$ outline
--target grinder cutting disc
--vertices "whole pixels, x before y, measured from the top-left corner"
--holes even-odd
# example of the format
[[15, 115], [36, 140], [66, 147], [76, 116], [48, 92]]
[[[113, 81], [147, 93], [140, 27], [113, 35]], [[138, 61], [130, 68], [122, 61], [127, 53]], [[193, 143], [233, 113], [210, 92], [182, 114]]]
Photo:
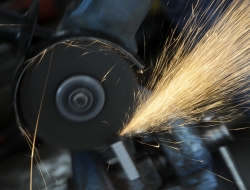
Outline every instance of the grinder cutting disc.
[[90, 38], [82, 38], [69, 41], [65, 41], [50, 47], [32, 60], [22, 80], [19, 93], [20, 111], [28, 126], [34, 129], [38, 118], [40, 105], [41, 109], [38, 125], [38, 135], [49, 142], [53, 144], [72, 149], [85, 149], [103, 145], [122, 128], [127, 116], [134, 105], [134, 95], [138, 89], [137, 81], [129, 60], [128, 56], [124, 55], [118, 47], [113, 48], [111, 44]]

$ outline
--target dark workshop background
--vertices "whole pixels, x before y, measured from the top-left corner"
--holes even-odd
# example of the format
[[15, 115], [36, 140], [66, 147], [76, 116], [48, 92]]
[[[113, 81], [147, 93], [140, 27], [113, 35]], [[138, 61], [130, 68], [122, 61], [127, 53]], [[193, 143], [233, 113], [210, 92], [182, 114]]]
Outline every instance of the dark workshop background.
[[[11, 84], [14, 72], [15, 53], [13, 48], [10, 44], [0, 43], [0, 190], [20, 190], [29, 189], [30, 157], [31, 152], [24, 138], [15, 123], [14, 115], [11, 106]], [[70, 153], [68, 150], [48, 144], [39, 138], [37, 145], [42, 162], [38, 165], [34, 165], [35, 177], [33, 183], [33, 189], [46, 189], [43, 182], [46, 181], [47, 189], [60, 190], [67, 189], [67, 183], [68, 179], [71, 175], [71, 164]], [[139, 48], [139, 54], [148, 67], [152, 61], [154, 63], [163, 45], [165, 40], [169, 33], [171, 26], [167, 10], [162, 1], [157, 0], [152, 7], [140, 28], [136, 36]], [[235, 141], [229, 144], [228, 147], [239, 171], [244, 181], [250, 190], [250, 128], [242, 131], [232, 131]], [[56, 29], [64, 13], [66, 8], [73, 0], [41, 0], [41, 6], [38, 20], [38, 24], [52, 30]], [[31, 0], [0, 0], [0, 8], [6, 9], [21, 13], [25, 12], [30, 4]], [[214, 172], [233, 181], [233, 179], [218, 152], [213, 152], [214, 162]], [[218, 178], [221, 190], [236, 190], [237, 186], [223, 179]], [[247, 123], [236, 125], [247, 127]], [[144, 50], [144, 40], [147, 43]]]

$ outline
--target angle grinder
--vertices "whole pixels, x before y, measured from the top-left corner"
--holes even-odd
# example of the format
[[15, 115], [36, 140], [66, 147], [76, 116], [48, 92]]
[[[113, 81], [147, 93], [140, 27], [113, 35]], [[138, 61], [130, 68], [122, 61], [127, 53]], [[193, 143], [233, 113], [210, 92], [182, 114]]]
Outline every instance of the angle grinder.
[[[118, 139], [117, 133], [124, 125], [133, 111], [135, 104], [135, 97], [139, 90], [137, 78], [134, 69], [143, 69], [144, 65], [136, 55], [137, 49], [134, 36], [144, 18], [152, 3], [143, 0], [131, 1], [120, 1], [117, 4], [110, 0], [104, 2], [91, 0], [87, 4], [84, 0], [79, 4], [72, 6], [75, 8], [67, 12], [60, 24], [57, 31], [28, 50], [25, 56], [25, 61], [21, 61], [17, 67], [17, 71], [15, 76], [14, 101], [14, 107], [16, 118], [18, 125], [28, 127], [33, 131], [37, 130], [37, 134], [50, 143], [75, 150], [87, 149], [100, 146], [107, 144], [111, 144]], [[130, 13], [125, 12], [124, 5]], [[93, 12], [93, 10], [99, 10], [100, 7], [102, 11]]]

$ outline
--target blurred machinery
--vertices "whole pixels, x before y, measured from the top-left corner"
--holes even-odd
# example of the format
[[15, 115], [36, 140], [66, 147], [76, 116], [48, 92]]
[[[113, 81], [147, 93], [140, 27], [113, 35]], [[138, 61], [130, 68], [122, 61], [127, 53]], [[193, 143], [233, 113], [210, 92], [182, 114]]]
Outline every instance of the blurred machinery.
[[[163, 31], [160, 38], [156, 35], [161, 29], [163, 20], [171, 22], [174, 17], [173, 25], [177, 24], [183, 13], [188, 17], [189, 11], [186, 1], [174, 1], [116, 0], [95, 0], [73, 1], [66, 11], [56, 31], [36, 25], [39, 7], [39, 0], [33, 0], [27, 12], [21, 16], [5, 9], [0, 11], [0, 38], [1, 42], [12, 44], [15, 52], [15, 63], [11, 63], [15, 69], [14, 77], [12, 81], [12, 96], [5, 100], [1, 100], [9, 110], [0, 110], [4, 114], [13, 112], [18, 126], [27, 127], [32, 134], [39, 123], [38, 133], [39, 137], [53, 144], [72, 149], [72, 161], [73, 175], [68, 184], [69, 189], [83, 190], [116, 189], [122, 190], [137, 189], [161, 190], [188, 189], [201, 189], [212, 190], [218, 187], [216, 177], [212, 172], [212, 165], [211, 150], [219, 149], [236, 182], [238, 189], [242, 190], [247, 189], [236, 169], [228, 151], [224, 146], [232, 138], [224, 125], [200, 131], [191, 126], [181, 127], [182, 132], [169, 135], [152, 134], [140, 139], [129, 139], [118, 137], [116, 134], [122, 127], [127, 115], [133, 113], [134, 94], [141, 90], [147, 79], [147, 75], [142, 77], [137, 71], [145, 68], [151, 61], [155, 60], [168, 30]], [[169, 139], [174, 142], [184, 142], [180, 145], [176, 145], [177, 149], [182, 148], [180, 152], [165, 146], [158, 148], [147, 146], [155, 143], [155, 138]], [[10, 125], [11, 114], [7, 114], [4, 126]], [[198, 134], [209, 137], [204, 140], [197, 138]], [[151, 45], [150, 49], [144, 47], [145, 41]], [[6, 6], [13, 9], [18, 5], [14, 4]], [[207, 116], [200, 125], [206, 125]], [[107, 174], [105, 165], [109, 166]], [[178, 25], [181, 31], [182, 22]], [[159, 50], [152, 52], [152, 48]], [[176, 127], [180, 126], [176, 122]]]

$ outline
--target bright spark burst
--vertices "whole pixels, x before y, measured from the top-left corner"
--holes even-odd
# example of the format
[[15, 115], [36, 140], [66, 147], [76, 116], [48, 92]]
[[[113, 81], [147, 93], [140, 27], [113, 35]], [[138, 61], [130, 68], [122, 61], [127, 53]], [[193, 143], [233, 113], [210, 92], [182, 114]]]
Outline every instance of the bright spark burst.
[[[152, 90], [152, 93], [147, 99], [141, 95], [136, 111], [131, 119], [120, 133], [120, 135], [133, 136], [143, 133], [149, 133], [159, 131], [172, 131], [174, 122], [180, 118], [184, 119], [183, 125], [192, 123], [197, 123], [207, 113], [213, 113], [222, 119], [214, 122], [230, 121], [239, 115], [238, 107], [249, 102], [247, 93], [250, 89], [249, 85], [250, 73], [250, 2], [246, 0], [239, 1], [235, 0], [226, 10], [223, 14], [222, 11], [224, 1], [214, 1], [218, 8], [211, 14], [209, 14], [209, 18], [205, 18], [205, 13], [199, 21], [197, 16], [199, 12], [199, 6], [194, 4], [192, 14], [180, 35], [176, 39], [172, 36], [166, 43], [162, 53], [159, 58], [151, 79], [147, 87]], [[200, 38], [203, 29], [209, 21], [217, 12], [220, 16], [202, 38]], [[176, 50], [175, 53], [169, 56], [169, 51]], [[204, 12], [208, 13], [208, 10]]]

